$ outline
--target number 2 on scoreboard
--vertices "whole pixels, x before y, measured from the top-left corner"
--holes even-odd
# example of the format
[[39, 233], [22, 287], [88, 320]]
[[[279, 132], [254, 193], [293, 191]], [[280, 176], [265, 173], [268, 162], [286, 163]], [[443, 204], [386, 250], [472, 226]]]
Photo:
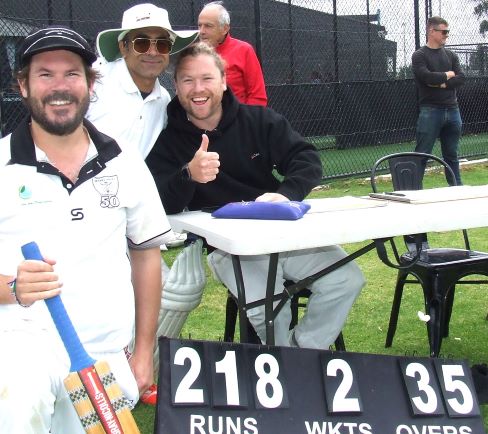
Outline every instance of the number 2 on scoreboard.
[[328, 354], [324, 354], [321, 359], [322, 363], [323, 376], [327, 406], [328, 412], [332, 414], [335, 413], [353, 413], [357, 414], [362, 412], [362, 405], [359, 388], [355, 379], [356, 377], [350, 364], [345, 360]]

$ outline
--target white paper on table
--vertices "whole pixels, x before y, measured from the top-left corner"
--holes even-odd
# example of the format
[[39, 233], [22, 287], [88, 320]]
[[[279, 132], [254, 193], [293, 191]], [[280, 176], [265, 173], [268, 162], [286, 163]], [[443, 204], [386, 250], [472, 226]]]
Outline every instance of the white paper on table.
[[384, 201], [378, 201], [372, 200], [367, 197], [344, 196], [344, 197], [304, 200], [303, 202], [310, 204], [311, 208], [307, 213], [318, 213], [348, 210], [357, 209], [372, 208], [386, 206], [388, 202]]
[[488, 185], [483, 185], [479, 186], [457, 186], [418, 190], [411, 190], [397, 191], [390, 193], [383, 193], [369, 194], [376, 199], [404, 202], [414, 204], [431, 203], [478, 198], [488, 197]]

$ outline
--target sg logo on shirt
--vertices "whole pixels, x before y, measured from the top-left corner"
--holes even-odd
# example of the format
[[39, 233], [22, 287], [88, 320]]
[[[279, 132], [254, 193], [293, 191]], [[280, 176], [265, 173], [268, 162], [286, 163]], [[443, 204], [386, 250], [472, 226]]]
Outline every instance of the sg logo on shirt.
[[75, 208], [71, 210], [72, 220], [73, 221], [82, 220], [84, 217], [83, 208]]

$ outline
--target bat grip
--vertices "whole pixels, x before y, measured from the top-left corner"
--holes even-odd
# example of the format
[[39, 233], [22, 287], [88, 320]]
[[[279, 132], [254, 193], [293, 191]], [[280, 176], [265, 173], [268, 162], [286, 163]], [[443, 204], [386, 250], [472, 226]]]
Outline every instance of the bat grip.
[[[88, 367], [94, 364], [95, 360], [91, 358], [84, 348], [74, 327], [71, 321], [60, 296], [58, 295], [45, 300], [45, 302], [64, 345], [70, 359], [71, 367], [70, 371], [79, 371]], [[22, 246], [21, 250], [25, 259], [30, 259], [43, 261], [43, 258], [37, 245], [34, 241]]]

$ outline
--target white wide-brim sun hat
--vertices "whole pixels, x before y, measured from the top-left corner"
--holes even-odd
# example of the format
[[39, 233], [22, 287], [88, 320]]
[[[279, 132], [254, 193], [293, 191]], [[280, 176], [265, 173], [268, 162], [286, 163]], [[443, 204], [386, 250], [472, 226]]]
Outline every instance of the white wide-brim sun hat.
[[182, 50], [194, 42], [198, 37], [199, 32], [196, 30], [186, 30], [176, 31], [172, 29], [167, 11], [152, 4], [139, 4], [125, 11], [123, 15], [121, 28], [104, 30], [98, 34], [96, 43], [99, 54], [109, 61], [115, 60], [121, 56], [118, 44], [130, 30], [151, 27], [159, 27], [164, 29], [168, 32], [173, 44], [170, 54], [174, 54]]

